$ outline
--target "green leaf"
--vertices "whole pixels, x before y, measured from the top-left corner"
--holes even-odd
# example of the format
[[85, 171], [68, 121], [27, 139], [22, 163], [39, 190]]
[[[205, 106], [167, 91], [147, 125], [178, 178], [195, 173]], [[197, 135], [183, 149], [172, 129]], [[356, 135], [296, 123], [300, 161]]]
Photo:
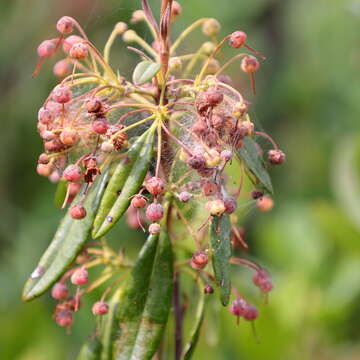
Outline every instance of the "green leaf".
[[160, 64], [152, 62], [153, 61], [143, 61], [136, 65], [134, 72], [133, 73], [133, 80], [134, 84], [139, 85], [141, 85], [151, 80], [159, 72], [161, 67]]
[[273, 189], [270, 177], [265, 167], [264, 162], [258, 148], [256, 143], [253, 138], [249, 137], [245, 137], [243, 141], [244, 141], [244, 146], [237, 150], [237, 154], [244, 162], [247, 168], [255, 175], [258, 180], [265, 188], [269, 193], [273, 194]]
[[231, 231], [231, 226], [229, 216], [226, 214], [220, 217], [215, 216], [213, 217], [210, 229], [210, 238], [212, 249], [212, 262], [216, 281], [220, 289], [220, 300], [225, 307], [229, 302], [231, 289], [230, 272], [230, 265], [229, 260], [232, 254], [230, 237]]
[[92, 234], [93, 238], [97, 238], [102, 236], [111, 229], [114, 225], [121, 217], [130, 205], [131, 197], [137, 193], [141, 187], [151, 162], [153, 150], [154, 135], [154, 131], [151, 129], [142, 135], [132, 146], [129, 150], [126, 159], [119, 164], [116, 169], [110, 180], [107, 188], [101, 201], [99, 209], [95, 219]]
[[101, 360], [100, 356], [102, 347], [101, 342], [96, 338], [89, 340], [83, 345], [79, 354], [76, 360]]
[[69, 212], [65, 215], [56, 232], [52, 241], [40, 260], [35, 270], [26, 283], [23, 290], [23, 300], [28, 301], [42, 294], [49, 289], [51, 285], [57, 281], [62, 276], [69, 266], [74, 260], [88, 238], [97, 208], [105, 188], [108, 177], [108, 173], [106, 170], [101, 176], [97, 178], [90, 192], [84, 201], [84, 205], [87, 210], [87, 216], [81, 220], [76, 220], [70, 217]]
[[171, 305], [173, 277], [173, 264], [171, 243], [169, 238], [165, 232], [160, 235], [150, 235], [142, 249], [138, 259], [131, 273], [131, 277], [126, 286], [121, 301], [121, 306], [119, 310], [118, 318], [120, 326], [120, 336], [116, 344], [116, 354], [115, 359], [120, 360], [150, 360], [156, 351], [159, 344], [166, 325]]
[[66, 196], [67, 190], [67, 181], [63, 180], [60, 180], [57, 186], [54, 197], [54, 202], [56, 207], [61, 208], [64, 202]]
[[199, 289], [199, 296], [198, 303], [195, 315], [194, 323], [192, 328], [190, 331], [190, 338], [188, 342], [185, 346], [183, 351], [182, 360], [190, 360], [192, 357], [196, 347], [199, 338], [200, 332], [204, 317], [205, 301], [204, 284], [201, 278], [197, 276], [197, 281]]

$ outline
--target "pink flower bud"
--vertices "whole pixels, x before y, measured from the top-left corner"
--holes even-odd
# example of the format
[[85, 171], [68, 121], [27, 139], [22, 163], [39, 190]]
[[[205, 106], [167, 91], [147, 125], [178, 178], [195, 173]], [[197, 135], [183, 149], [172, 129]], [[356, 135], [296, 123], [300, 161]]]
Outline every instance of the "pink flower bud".
[[227, 197], [224, 201], [225, 208], [225, 212], [228, 214], [232, 214], [237, 208], [237, 202], [235, 198], [231, 197]]
[[77, 182], [81, 180], [82, 178], [82, 172], [80, 167], [79, 166], [75, 164], [72, 164], [67, 166], [63, 173], [63, 176], [66, 181], [73, 182]]
[[87, 213], [85, 208], [81, 205], [75, 205], [70, 208], [70, 216], [75, 219], [82, 219], [86, 217], [86, 213]]
[[56, 135], [51, 131], [47, 130], [40, 132], [40, 136], [46, 141], [49, 141], [55, 139]]
[[179, 16], [180, 16], [182, 12], [182, 8], [180, 4], [178, 3], [180, 2], [174, 1], [173, 2], [171, 12], [171, 18], [174, 19]]
[[268, 160], [271, 164], [278, 165], [276, 164], [281, 164], [285, 161], [286, 157], [286, 155], [279, 149], [272, 149], [274, 150], [269, 150], [268, 155]]
[[131, 205], [135, 208], [139, 209], [141, 208], [145, 208], [147, 202], [145, 197], [139, 194], [137, 194], [132, 198], [131, 202]]
[[52, 167], [50, 164], [43, 164], [39, 163], [36, 168], [37, 172], [39, 175], [47, 177], [50, 176], [51, 173], [53, 168]]
[[273, 288], [272, 280], [271, 279], [269, 274], [266, 270], [262, 269], [260, 269], [254, 274], [253, 279], [253, 283], [257, 286], [259, 287], [262, 292], [268, 292], [272, 290]]
[[162, 179], [161, 179], [157, 177], [152, 177], [145, 182], [145, 186], [149, 193], [153, 195], [158, 195], [164, 192], [165, 185]]
[[56, 62], [53, 68], [53, 71], [54, 75], [60, 78], [62, 78], [70, 74], [71, 74], [72, 68], [72, 64], [67, 60], [69, 59], [63, 59], [57, 62]]
[[78, 42], [80, 43], [75, 43], [71, 48], [69, 52], [70, 57], [80, 60], [86, 58], [88, 55], [88, 48], [86, 44], [82, 42]]
[[214, 289], [211, 285], [207, 284], [208, 285], [205, 285], [204, 289], [204, 293], [206, 294], [210, 294], [214, 293]]
[[223, 101], [224, 96], [223, 93], [217, 90], [211, 89], [212, 90], [208, 90], [205, 94], [205, 98], [207, 102], [210, 106], [215, 106], [219, 104]]
[[245, 45], [247, 37], [246, 33], [242, 31], [234, 31], [230, 36], [229, 43], [231, 47], [235, 48], [239, 48]]
[[45, 40], [38, 46], [37, 50], [38, 56], [43, 58], [52, 56], [55, 52], [56, 48], [56, 41], [54, 40]]
[[182, 202], [186, 203], [190, 200], [192, 196], [189, 192], [185, 191], [184, 191], [179, 194], [179, 200]]
[[46, 153], [42, 153], [42, 155], [41, 153], [38, 159], [38, 163], [43, 164], [48, 164], [49, 162], [49, 158], [47, 154]]
[[99, 301], [93, 304], [92, 311], [94, 315], [104, 315], [108, 313], [109, 307], [104, 301]]
[[241, 68], [244, 72], [249, 73], [253, 73], [257, 71], [259, 69], [260, 65], [258, 61], [254, 56], [248, 55], [242, 59], [241, 66]]
[[208, 256], [205, 251], [204, 251], [201, 250], [194, 253], [190, 261], [190, 264], [192, 268], [197, 269], [202, 269], [207, 265], [208, 261]]
[[230, 161], [232, 158], [232, 152], [229, 150], [223, 150], [220, 154], [221, 159], [226, 162]]
[[263, 196], [256, 200], [256, 205], [259, 210], [263, 212], [267, 212], [271, 210], [273, 208], [274, 204], [274, 202], [271, 197], [267, 196]]
[[75, 144], [79, 141], [79, 137], [78, 133], [75, 129], [69, 128], [64, 128], [60, 135], [60, 140], [64, 145], [71, 146]]
[[93, 131], [98, 134], [104, 134], [107, 132], [108, 128], [108, 124], [106, 119], [104, 118], [100, 118], [102, 119], [97, 119], [91, 122], [92, 129]]
[[60, 84], [55, 87], [52, 92], [52, 96], [53, 100], [59, 103], [64, 104], [68, 102], [72, 99], [72, 92], [70, 88], [64, 85]]
[[59, 325], [64, 327], [72, 325], [73, 321], [73, 314], [71, 311], [67, 310], [61, 310], [56, 314], [55, 319], [56, 323]]
[[62, 282], [58, 282], [53, 286], [51, 291], [51, 295], [54, 299], [61, 300], [66, 299], [69, 295], [69, 291], [67, 285]]
[[160, 232], [161, 228], [159, 224], [157, 223], [152, 223], [151, 225], [150, 223], [149, 230], [148, 228], [149, 233], [155, 235], [153, 234], [158, 234]]
[[53, 113], [48, 109], [46, 109], [43, 107], [39, 109], [38, 116], [38, 121], [42, 123], [43, 124], [48, 124], [53, 121], [54, 117]]
[[247, 304], [245, 300], [241, 298], [238, 298], [233, 301], [230, 308], [230, 312], [234, 315], [238, 317], [242, 316], [244, 314]]
[[153, 221], [157, 221], [161, 219], [162, 218], [164, 214], [164, 210], [161, 204], [156, 203], [152, 203], [147, 207], [146, 211], [146, 215], [149, 220]]
[[247, 305], [245, 308], [243, 315], [244, 319], [248, 321], [252, 321], [256, 319], [259, 315], [259, 314], [256, 307], [252, 305]]
[[75, 35], [71, 35], [63, 40], [63, 50], [68, 56], [70, 51], [70, 50], [74, 44], [84, 41], [84, 39], [79, 36]]
[[72, 32], [73, 30], [73, 19], [67, 16], [64, 16], [58, 20], [56, 27], [58, 31], [62, 34], [68, 34]]
[[71, 277], [71, 280], [72, 284], [80, 286], [84, 285], [88, 282], [89, 278], [88, 275], [88, 271], [83, 267], [78, 267], [73, 273]]
[[101, 111], [102, 109], [102, 102], [99, 100], [94, 98], [90, 98], [92, 99], [89, 99], [85, 102], [85, 106], [88, 112], [93, 113], [97, 113]]

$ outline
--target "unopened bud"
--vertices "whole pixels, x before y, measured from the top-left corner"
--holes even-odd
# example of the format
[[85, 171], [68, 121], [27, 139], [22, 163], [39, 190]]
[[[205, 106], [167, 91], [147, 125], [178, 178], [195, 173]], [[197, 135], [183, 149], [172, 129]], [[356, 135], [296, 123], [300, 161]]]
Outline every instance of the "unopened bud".
[[63, 50], [68, 56], [70, 51], [70, 50], [74, 44], [79, 43], [83, 41], [84, 41], [84, 39], [77, 35], [71, 35], [63, 40]]
[[239, 48], [245, 45], [247, 37], [246, 33], [242, 31], [234, 31], [230, 36], [229, 43], [231, 47], [235, 48]]
[[71, 48], [69, 52], [69, 54], [71, 57], [76, 59], [79, 60], [86, 58], [88, 55], [88, 48], [86, 44], [82, 42], [78, 42], [80, 43], [75, 43]]
[[84, 207], [81, 205], [75, 205], [70, 208], [70, 212], [69, 213], [72, 218], [80, 220], [81, 219], [85, 218], [87, 213], [85, 207]]
[[245, 57], [244, 57], [241, 62], [241, 68], [244, 72], [249, 73], [253, 73], [255, 72], [259, 69], [260, 65], [259, 61], [253, 56], [249, 55]]
[[67, 285], [62, 282], [58, 282], [52, 287], [51, 294], [52, 297], [57, 300], [61, 300], [66, 299], [69, 295], [69, 291]]
[[149, 230], [148, 228], [149, 233], [154, 235], [155, 234], [161, 233], [160, 232], [161, 228], [159, 224], [157, 223], [152, 223], [151, 225], [150, 223]]
[[164, 210], [161, 204], [155, 203], [153, 203], [149, 205], [146, 210], [146, 217], [152, 221], [156, 221], [160, 220], [163, 216], [164, 214]]
[[237, 208], [237, 202], [235, 198], [233, 197], [227, 197], [224, 201], [225, 208], [225, 212], [228, 214], [230, 214], [234, 213]]
[[36, 169], [38, 174], [42, 176], [47, 177], [51, 174], [53, 167], [49, 164], [43, 164], [39, 163]]
[[139, 209], [141, 208], [145, 208], [147, 202], [145, 197], [139, 194], [135, 194], [131, 201], [131, 205], [135, 208]]
[[159, 195], [163, 193], [165, 188], [165, 185], [163, 180], [157, 177], [152, 177], [145, 182], [145, 186], [148, 192], [153, 195]]
[[204, 251], [201, 250], [194, 253], [190, 261], [190, 264], [192, 268], [197, 269], [202, 269], [207, 265], [208, 261], [208, 256], [205, 251]]
[[182, 202], [186, 203], [190, 200], [192, 196], [189, 192], [185, 191], [184, 191], [179, 194], [179, 200]]
[[136, 24], [142, 21], [145, 21], [146, 17], [145, 14], [143, 10], [137, 10], [133, 12], [132, 15], [130, 22], [133, 24]]
[[213, 42], [209, 41], [208, 41], [204, 43], [203, 44], [201, 48], [202, 52], [206, 55], [208, 55], [212, 54], [216, 47], [216, 46]]
[[281, 164], [285, 161], [286, 157], [286, 155], [279, 149], [272, 149], [274, 150], [269, 150], [268, 155], [268, 160], [271, 164], [278, 165], [276, 164]]
[[64, 145], [71, 146], [75, 144], [79, 141], [79, 137], [78, 133], [75, 129], [69, 128], [64, 128], [60, 135], [60, 140]]
[[257, 199], [256, 204], [258, 209], [263, 212], [267, 212], [271, 210], [273, 208], [274, 204], [274, 202], [271, 197], [267, 196], [262, 196], [261, 198]]
[[103, 315], [107, 314], [109, 310], [109, 306], [103, 301], [99, 301], [93, 304], [92, 311], [94, 315]]
[[128, 43], [133, 42], [136, 38], [136, 32], [133, 30], [129, 30], [125, 31], [122, 38], [123, 38], [123, 41]]
[[62, 85], [60, 84], [55, 87], [52, 92], [52, 96], [53, 100], [59, 103], [64, 104], [68, 102], [72, 99], [72, 92], [70, 88], [64, 85]]
[[210, 37], [216, 36], [219, 32], [221, 28], [221, 26], [219, 22], [216, 19], [212, 18], [210, 19], [209, 19], [203, 24], [202, 29], [203, 34]]
[[81, 169], [78, 165], [74, 164], [72, 164], [67, 166], [63, 173], [63, 177], [66, 181], [73, 182], [77, 182], [81, 180], [82, 178], [82, 173]]
[[68, 16], [64, 16], [58, 20], [56, 27], [58, 31], [62, 34], [68, 34], [72, 32], [73, 30], [73, 19]]
[[180, 16], [182, 12], [182, 8], [178, 1], [173, 1], [172, 6], [171, 13], [171, 17], [173, 20], [179, 16]]
[[169, 61], [169, 71], [172, 72], [176, 72], [181, 70], [182, 68], [182, 60], [178, 57], [171, 57]]
[[68, 59], [63, 59], [54, 64], [53, 71], [53, 72], [55, 76], [62, 78], [70, 74], [71, 74], [72, 68], [72, 66]]
[[39, 57], [48, 57], [52, 56], [55, 52], [56, 48], [56, 42], [53, 40], [45, 40], [38, 46], [37, 51]]
[[72, 325], [73, 321], [73, 313], [69, 310], [61, 310], [56, 314], [55, 319], [56, 323], [59, 325], [64, 327]]
[[76, 285], [81, 286], [85, 285], [88, 281], [89, 280], [88, 271], [83, 267], [78, 267], [74, 272], [71, 277], [71, 280], [72, 284]]
[[217, 90], [211, 89], [212, 90], [208, 90], [205, 94], [205, 98], [207, 102], [210, 106], [215, 106], [219, 104], [223, 101], [224, 96], [222, 92]]

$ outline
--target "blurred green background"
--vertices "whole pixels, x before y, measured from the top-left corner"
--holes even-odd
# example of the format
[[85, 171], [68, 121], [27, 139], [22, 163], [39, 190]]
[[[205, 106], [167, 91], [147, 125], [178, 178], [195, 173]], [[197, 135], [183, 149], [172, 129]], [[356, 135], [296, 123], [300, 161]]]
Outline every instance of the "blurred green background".
[[[246, 218], [247, 240], [251, 246], [251, 255], [272, 272], [275, 284], [269, 305], [264, 306], [258, 298], [261, 315], [256, 325], [260, 343], [256, 343], [249, 324], [243, 322], [238, 328], [233, 317], [214, 303], [210, 304], [195, 359], [217, 360], [224, 359], [265, 359], [269, 360], [298, 359], [350, 360], [360, 359], [360, 180], [360, 144], [359, 140], [360, 92], [360, 1], [340, 0], [221, 0], [182, 0], [183, 16], [177, 21], [174, 31], [202, 16], [218, 18], [222, 25], [222, 35], [241, 28], [248, 33], [250, 43], [268, 56], [256, 77], [258, 93], [255, 99], [248, 91], [248, 79], [241, 74], [236, 64], [231, 69], [233, 77], [249, 99], [253, 102], [252, 115], [256, 122], [273, 135], [287, 155], [287, 163], [272, 171], [275, 189], [275, 209], [270, 213], [260, 214], [252, 209]], [[56, 36], [54, 25], [61, 15], [71, 15], [78, 19], [96, 45], [101, 48], [116, 21], [128, 21], [132, 11], [138, 8], [138, 1], [122, 0], [0, 0], [0, 107], [2, 125], [0, 147], [0, 251], [0, 360], [74, 359], [79, 347], [95, 325], [86, 303], [69, 336], [51, 320], [54, 303], [48, 295], [30, 303], [21, 303], [21, 287], [51, 238], [61, 214], [52, 204], [54, 186], [35, 172], [36, 161], [42, 145], [36, 131], [37, 110], [56, 81], [51, 72], [53, 61], [49, 61], [36, 79], [30, 77], [37, 60], [36, 47], [44, 39]], [[115, 44], [113, 61], [123, 74], [130, 74], [136, 57], [127, 53], [119, 39]], [[249, 274], [234, 269], [234, 278], [240, 287], [250, 288]], [[133, 232], [120, 235], [138, 247], [140, 236]], [[198, 31], [186, 46], [192, 50], [196, 40], [202, 41]], [[152, 5], [158, 9], [159, 0], [152, 0]], [[141, 33], [145, 27], [137, 24], [136, 29]]]

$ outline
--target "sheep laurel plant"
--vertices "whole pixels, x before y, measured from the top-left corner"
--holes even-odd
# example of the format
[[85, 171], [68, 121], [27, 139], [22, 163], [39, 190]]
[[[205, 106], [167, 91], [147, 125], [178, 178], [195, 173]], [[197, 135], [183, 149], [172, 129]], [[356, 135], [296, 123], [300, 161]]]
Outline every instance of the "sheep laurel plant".
[[[29, 301], [50, 290], [55, 302], [54, 321], [65, 328], [71, 326], [86, 294], [97, 288], [103, 289], [102, 296], [93, 304], [92, 312], [100, 320], [79, 354], [79, 359], [149, 359], [169, 347], [161, 346], [169, 316], [173, 319], [175, 359], [190, 359], [195, 348], [204, 316], [204, 302], [215, 295], [224, 307], [229, 305], [229, 313], [252, 323], [258, 316], [258, 310], [231, 283], [230, 264], [238, 264], [253, 270], [253, 283], [265, 296], [272, 288], [272, 280], [266, 270], [248, 259], [234, 256], [234, 248], [237, 253], [248, 248], [235, 214], [239, 202], [254, 201], [261, 212], [273, 207], [271, 182], [258, 138], [263, 136], [271, 147], [267, 149], [267, 162], [280, 165], [286, 157], [270, 136], [255, 129], [248, 113], [249, 102], [233, 87], [231, 78], [223, 74], [230, 64], [238, 60], [241, 71], [249, 75], [251, 88], [255, 92], [254, 75], [264, 57], [248, 45], [246, 32], [236, 31], [219, 41], [220, 25], [214, 18], [199, 19], [183, 31], [174, 42], [170, 39], [171, 25], [181, 13], [180, 3], [170, 0], [162, 0], [160, 20], [156, 20], [147, 1], [142, 0], [142, 9], [133, 12], [132, 23], [145, 22], [155, 41], [150, 45], [122, 21], [116, 24], [102, 51], [98, 50], [75, 19], [64, 15], [57, 23], [58, 36], [42, 42], [37, 49], [39, 61], [34, 73], [38, 72], [45, 61], [59, 52], [64, 58], [55, 64], [53, 72], [61, 79], [40, 108], [37, 128], [44, 145], [44, 151], [38, 158], [37, 172], [58, 184], [56, 199], [62, 208], [69, 207], [50, 244], [25, 285], [22, 299]], [[104, 238], [124, 215], [130, 227], [141, 229], [149, 235], [136, 259], [131, 259], [122, 251], [110, 247]], [[119, 34], [140, 59], [134, 69], [131, 81], [112, 68], [109, 61], [111, 47]], [[179, 54], [180, 46], [198, 26], [208, 39], [194, 54]], [[228, 45], [236, 51], [234, 57], [220, 65], [221, 49]], [[192, 323], [189, 333], [183, 334], [184, 319]], [[250, 194], [244, 194], [244, 182], [254, 185]], [[96, 279], [91, 270], [95, 267], [102, 268]]]

